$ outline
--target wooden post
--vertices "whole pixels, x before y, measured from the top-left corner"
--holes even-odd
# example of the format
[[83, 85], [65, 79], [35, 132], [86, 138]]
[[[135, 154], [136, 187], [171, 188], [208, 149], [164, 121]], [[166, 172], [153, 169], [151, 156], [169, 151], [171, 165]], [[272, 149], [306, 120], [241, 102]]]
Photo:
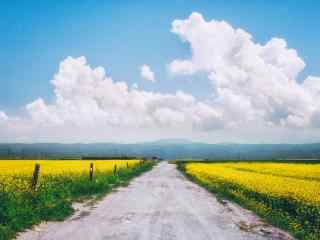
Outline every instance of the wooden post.
[[114, 176], [116, 176], [117, 172], [117, 165], [115, 164], [113, 172]]
[[94, 166], [93, 163], [90, 163], [90, 167], [89, 176], [91, 182], [93, 179]]
[[36, 189], [37, 184], [39, 176], [40, 170], [40, 164], [38, 163], [36, 163], [35, 166], [33, 173], [31, 184], [31, 190], [35, 191]]
[[128, 170], [129, 168], [129, 163], [128, 162], [126, 163]]

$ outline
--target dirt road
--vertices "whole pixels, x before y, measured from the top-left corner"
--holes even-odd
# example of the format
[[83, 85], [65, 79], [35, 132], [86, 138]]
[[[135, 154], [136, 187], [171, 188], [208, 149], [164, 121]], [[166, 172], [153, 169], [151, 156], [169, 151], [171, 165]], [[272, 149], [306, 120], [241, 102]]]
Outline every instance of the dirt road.
[[205, 240], [212, 239], [223, 240], [228, 239], [232, 240], [249, 239], [291, 239], [288, 235], [277, 229], [262, 223], [256, 216], [234, 204], [225, 201], [221, 202], [217, 201], [215, 197], [202, 188], [189, 181], [177, 170], [176, 166], [163, 162], [157, 166], [151, 171], [133, 180], [129, 186], [108, 195], [94, 206], [79, 206], [76, 214], [64, 222], [42, 224], [34, 229], [20, 235], [18, 240], [87, 240], [121, 240], [125, 239], [136, 240], [152, 240], [156, 239], [171, 240], [177, 239], [182, 240]]

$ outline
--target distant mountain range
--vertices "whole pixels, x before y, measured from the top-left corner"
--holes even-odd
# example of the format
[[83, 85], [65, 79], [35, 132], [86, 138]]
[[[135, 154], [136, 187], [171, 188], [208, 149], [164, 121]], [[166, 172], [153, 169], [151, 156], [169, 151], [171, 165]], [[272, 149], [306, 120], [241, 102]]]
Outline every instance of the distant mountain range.
[[227, 143], [215, 144], [199, 143], [181, 139], [165, 139], [159, 141], [143, 143], [129, 144], [104, 143], [90, 144], [61, 144], [57, 143], [13, 144], [0, 144], [0, 159], [22, 158], [27, 159], [47, 158], [51, 159], [64, 158], [99, 157], [114, 157], [127, 156], [148, 157], [157, 156], [166, 159], [210, 159], [214, 160], [231, 159], [246, 159], [250, 160], [257, 159], [285, 159], [320, 158], [320, 143], [310, 144], [243, 144]]
[[142, 144], [153, 145], [161, 145], [176, 144], [174, 145], [181, 144], [192, 144], [197, 143], [190, 140], [182, 139], [161, 139], [159, 140], [154, 141], [150, 142], [146, 142]]

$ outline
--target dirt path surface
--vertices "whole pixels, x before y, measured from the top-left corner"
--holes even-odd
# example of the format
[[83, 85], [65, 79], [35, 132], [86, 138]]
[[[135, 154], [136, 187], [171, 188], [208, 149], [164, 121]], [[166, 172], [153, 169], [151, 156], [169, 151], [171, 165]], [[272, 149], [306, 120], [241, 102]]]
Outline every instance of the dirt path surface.
[[287, 234], [260, 221], [258, 217], [234, 204], [226, 201], [220, 202], [211, 194], [204, 189], [189, 181], [177, 170], [175, 165], [162, 162], [149, 172], [133, 180], [129, 186], [108, 195], [101, 201], [94, 206], [77, 206], [78, 210], [75, 215], [63, 222], [42, 224], [20, 235], [18, 240], [118, 240], [128, 239], [133, 240], [176, 240], [207, 240], [212, 239], [223, 240], [228, 239], [232, 240], [249, 239], [292, 239]]

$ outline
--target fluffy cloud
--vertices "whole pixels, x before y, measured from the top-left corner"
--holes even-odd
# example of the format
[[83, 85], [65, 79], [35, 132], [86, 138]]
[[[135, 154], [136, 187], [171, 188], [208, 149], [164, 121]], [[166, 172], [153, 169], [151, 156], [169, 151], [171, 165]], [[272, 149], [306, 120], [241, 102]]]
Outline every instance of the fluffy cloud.
[[198, 101], [193, 96], [177, 90], [176, 94], [163, 94], [144, 91], [135, 87], [129, 88], [125, 82], [116, 82], [105, 74], [105, 71], [103, 67], [91, 68], [87, 63], [85, 57], [75, 58], [69, 57], [60, 63], [59, 71], [51, 82], [53, 86], [56, 99], [53, 104], [47, 104], [43, 99], [39, 98], [26, 106], [27, 111], [30, 116], [32, 122], [43, 128], [64, 128], [69, 129], [78, 128], [83, 130], [87, 129], [99, 131], [102, 129], [120, 128], [129, 130], [132, 129], [147, 129], [150, 131], [157, 129], [169, 129], [174, 128], [175, 130], [200, 128], [204, 122], [207, 127], [209, 119], [212, 123], [210, 128], [221, 128], [221, 113], [208, 104]]
[[145, 64], [140, 67], [140, 74], [141, 78], [148, 81], [155, 82], [155, 78], [154, 73], [148, 65]]
[[309, 77], [300, 85], [297, 80], [297, 76], [304, 69], [305, 64], [294, 49], [288, 49], [285, 39], [273, 38], [264, 45], [254, 42], [251, 35], [242, 29], [236, 29], [226, 22], [213, 20], [207, 21], [198, 13], [192, 13], [186, 20], [174, 20], [171, 31], [179, 36], [182, 40], [190, 45], [192, 55], [190, 59], [175, 59], [169, 65], [170, 72], [174, 74], [192, 75], [198, 72], [206, 72], [213, 88], [213, 100], [216, 108], [222, 113], [227, 125], [231, 126], [242, 125], [251, 121], [268, 126], [303, 127], [315, 126], [318, 119], [320, 92], [320, 78], [314, 77]]
[[5, 112], [1, 111], [0, 112], [0, 123], [3, 122], [7, 121], [8, 119], [8, 117]]
[[[115, 81], [107, 75], [104, 67], [91, 67], [85, 57], [74, 58], [69, 56], [61, 62], [58, 70], [51, 82], [54, 91], [55, 101], [48, 103], [41, 97], [26, 105], [26, 115], [11, 117], [0, 111], [0, 129], [1, 141], [8, 139], [27, 141], [66, 141], [70, 142], [83, 141], [87, 142], [102, 141], [137, 141], [161, 138], [189, 138], [206, 141], [274, 141], [288, 141], [297, 139], [306, 141], [319, 140], [319, 131], [315, 129], [320, 127], [320, 77], [309, 76], [300, 84], [296, 78], [306, 65], [295, 50], [288, 48], [285, 39], [273, 38], [265, 44], [260, 44], [253, 41], [251, 35], [242, 29], [237, 29], [223, 21], [206, 21], [199, 13], [194, 13], [184, 20], [175, 20], [172, 24], [172, 32], [180, 37], [182, 41], [190, 45], [191, 59], [174, 59], [168, 66], [172, 74], [191, 75], [204, 71], [212, 87], [212, 93], [209, 98], [201, 101], [192, 95], [178, 90], [173, 94], [145, 91], [141, 89], [135, 84], [129, 87], [125, 81]], [[150, 81], [155, 81], [155, 77], [149, 66], [143, 65], [141, 69], [141, 77]]]

